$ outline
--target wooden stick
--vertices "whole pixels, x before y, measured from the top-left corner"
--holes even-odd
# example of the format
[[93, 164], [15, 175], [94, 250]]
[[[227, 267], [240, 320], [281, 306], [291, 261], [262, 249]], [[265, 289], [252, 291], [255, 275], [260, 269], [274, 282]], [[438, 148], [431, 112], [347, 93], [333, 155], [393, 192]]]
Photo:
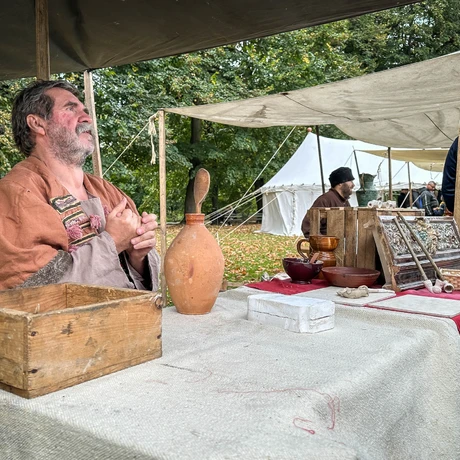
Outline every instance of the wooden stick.
[[[421, 248], [427, 258], [435, 270], [438, 276], [441, 281], [446, 281], [441, 271], [423, 244], [419, 237], [405, 219], [401, 213], [401, 212], [397, 211], [397, 214], [404, 223], [409, 231], [411, 235], [417, 243]], [[451, 291], [449, 286], [448, 286], [443, 289], [447, 292], [453, 292], [453, 285]]]
[[420, 263], [404, 232], [398, 221], [397, 217], [396, 216], [393, 220], [393, 221], [398, 229], [398, 230], [406, 245], [415, 263], [421, 274], [423, 280], [431, 282], [426, 275], [423, 268]]
[[36, 73], [37, 79], [48, 80], [50, 79], [50, 62], [49, 39], [48, 3], [48, 0], [35, 0], [35, 12], [36, 34], [35, 33], [36, 41]]
[[87, 108], [92, 119], [93, 125], [93, 135], [95, 143], [95, 148], [92, 154], [93, 172], [95, 176], [102, 178], [102, 167], [97, 123], [94, 96], [92, 72], [87, 70], [84, 73], [84, 84], [85, 104]]
[[161, 257], [161, 290], [164, 306], [167, 302], [166, 298], [167, 290], [166, 280], [164, 272], [164, 261], [166, 250], [166, 181], [166, 144], [165, 135], [166, 137], [165, 128], [165, 112], [161, 109], [158, 113], [159, 119], [159, 170], [160, 192], [160, 218], [161, 240], [161, 249], [160, 253]]

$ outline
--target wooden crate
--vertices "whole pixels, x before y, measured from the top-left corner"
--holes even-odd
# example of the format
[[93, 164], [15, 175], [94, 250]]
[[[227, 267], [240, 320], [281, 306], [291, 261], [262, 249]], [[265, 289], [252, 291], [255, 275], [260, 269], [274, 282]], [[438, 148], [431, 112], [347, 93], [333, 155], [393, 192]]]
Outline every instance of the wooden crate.
[[311, 208], [308, 212], [310, 220], [310, 235], [319, 235], [321, 219], [326, 219], [327, 225], [327, 235], [335, 236], [341, 239], [335, 253], [337, 266], [356, 267], [374, 269], [376, 268], [376, 248], [374, 240], [373, 231], [374, 226], [378, 224], [378, 217], [386, 215], [396, 215], [395, 211], [399, 211], [405, 216], [425, 215], [423, 210], [402, 208], [395, 209], [342, 207], [340, 208]]
[[161, 296], [145, 291], [74, 284], [67, 283], [33, 288], [0, 291], [0, 388], [10, 391], [22, 397], [31, 398], [45, 394], [120, 370], [162, 356], [161, 330], [162, 310]]
[[[385, 287], [389, 288], [398, 292], [402, 290], [424, 288], [424, 280], [409, 250], [391, 216], [378, 216], [379, 224], [374, 227], [374, 237], [382, 264], [382, 268], [385, 278]], [[424, 217], [423, 221], [433, 233], [437, 235], [435, 249], [431, 256], [435, 263], [441, 271], [446, 270], [457, 271], [460, 267], [460, 232], [453, 217], [431, 217]], [[401, 227], [428, 279], [434, 282], [437, 276], [434, 268], [420, 246], [412, 238], [404, 223], [400, 223]], [[413, 216], [404, 216], [405, 220], [418, 236], [426, 248], [433, 243], [431, 236], [417, 225], [417, 218]]]

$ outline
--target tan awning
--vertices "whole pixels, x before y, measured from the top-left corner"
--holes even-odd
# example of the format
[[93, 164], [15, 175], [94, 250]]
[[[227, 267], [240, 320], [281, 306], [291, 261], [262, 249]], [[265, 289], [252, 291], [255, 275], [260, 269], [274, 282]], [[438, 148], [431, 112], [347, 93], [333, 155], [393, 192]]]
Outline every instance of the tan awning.
[[334, 124], [351, 137], [374, 144], [391, 147], [427, 149], [443, 147], [448, 148], [457, 135], [460, 117], [460, 51], [449, 55], [376, 73], [328, 84], [262, 97], [224, 103], [178, 108], [168, 108], [167, 111], [221, 123], [245, 127], [294, 126]]
[[[418, 2], [415, 0], [324, 0], [320, 2], [311, 0], [197, 0], [190, 1], [162, 0], [48, 0], [51, 73], [78, 71], [113, 66], [200, 50], [326, 23], [398, 6]], [[0, 79], [12, 79], [36, 75], [35, 56], [35, 13], [33, 0], [11, 0], [2, 2], [0, 16], [1, 43], [0, 50]]]

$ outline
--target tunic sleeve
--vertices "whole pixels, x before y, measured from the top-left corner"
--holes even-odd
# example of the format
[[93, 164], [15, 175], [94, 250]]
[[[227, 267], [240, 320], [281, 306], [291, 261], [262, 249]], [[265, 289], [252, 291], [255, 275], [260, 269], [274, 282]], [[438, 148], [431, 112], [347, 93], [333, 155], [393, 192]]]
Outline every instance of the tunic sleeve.
[[54, 209], [47, 203], [46, 199], [33, 193], [28, 189], [12, 181], [2, 181], [0, 188], [0, 289], [7, 289], [21, 284], [28, 278], [46, 265], [57, 256], [59, 251], [67, 251], [68, 247], [67, 240], [67, 235], [60, 218]]

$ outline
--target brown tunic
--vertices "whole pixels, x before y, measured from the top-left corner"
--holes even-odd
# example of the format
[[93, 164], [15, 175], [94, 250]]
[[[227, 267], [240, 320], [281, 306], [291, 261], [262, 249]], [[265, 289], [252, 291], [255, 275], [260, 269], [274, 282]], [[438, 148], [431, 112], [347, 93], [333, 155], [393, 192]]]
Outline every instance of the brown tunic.
[[[330, 189], [330, 190], [317, 198], [314, 202], [311, 207], [313, 208], [324, 207], [350, 207], [348, 199], [344, 199], [335, 189]], [[307, 239], [310, 235], [310, 220], [307, 216], [308, 212], [303, 219], [301, 228], [302, 232]], [[327, 224], [325, 219], [321, 219], [320, 232], [325, 235], [327, 230], [326, 229]]]
[[123, 253], [119, 256], [111, 236], [105, 231], [105, 214], [109, 212], [126, 196], [128, 203], [128, 207], [137, 213], [136, 207], [131, 199], [109, 182], [90, 174], [84, 175], [84, 185], [91, 199], [81, 203], [69, 193], [49, 170], [43, 162], [34, 157], [29, 157], [14, 167], [0, 182], [0, 289], [60, 282], [72, 282], [144, 289], [146, 285], [156, 290], [158, 286], [159, 258], [155, 250], [151, 251], [148, 257], [151, 280], [145, 280], [133, 269], [126, 264], [126, 259]]

